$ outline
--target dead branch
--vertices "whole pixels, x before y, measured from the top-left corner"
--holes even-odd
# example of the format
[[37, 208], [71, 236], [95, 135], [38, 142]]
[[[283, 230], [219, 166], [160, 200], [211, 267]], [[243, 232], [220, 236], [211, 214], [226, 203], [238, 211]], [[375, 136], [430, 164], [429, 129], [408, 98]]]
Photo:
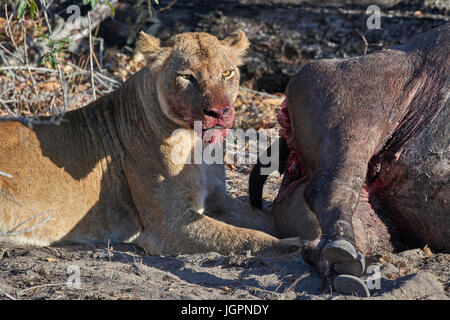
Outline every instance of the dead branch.
[[54, 286], [63, 286], [68, 284], [66, 283], [49, 283], [51, 284], [46, 284], [34, 286], [27, 288], [22, 290], [17, 293], [17, 296], [19, 296], [25, 292], [31, 290], [33, 290], [39, 288]]
[[67, 95], [67, 91], [66, 84], [64, 80], [64, 73], [60, 65], [59, 64], [57, 65], [58, 71], [58, 75], [61, 86], [62, 87], [63, 103], [64, 109], [63, 107], [63, 112], [66, 112], [68, 109]]
[[[158, 12], [162, 12], [169, 9], [174, 5], [175, 5], [178, 0], [174, 0], [172, 1], [166, 6], [162, 8], [158, 9]], [[150, 0], [149, 2], [151, 2]]]
[[31, 128], [33, 124], [46, 125], [58, 125], [62, 123], [60, 122], [64, 122], [68, 121], [64, 119], [64, 114], [60, 114], [60, 115], [47, 118], [48, 119], [43, 119], [36, 117], [11, 117], [7, 116], [3, 117], [0, 117], [0, 121], [16, 121], [21, 123]]
[[14, 177], [10, 174], [3, 172], [0, 171], [0, 175], [3, 176], [4, 176], [11, 179]]
[[102, 38], [100, 38], [99, 43], [100, 41], [99, 52], [99, 66], [100, 64], [99, 70], [102, 71], [103, 71], [103, 61], [104, 45], [104, 39]]
[[[112, 87], [117, 87], [121, 85], [121, 82], [114, 79], [94, 70], [93, 72], [95, 77], [103, 79], [105, 81], [106, 81], [110, 82]], [[68, 65], [74, 68], [83, 73], [86, 73], [90, 71], [88, 71], [83, 69], [76, 65], [69, 62], [67, 62]], [[1, 67], [0, 69], [1, 71]]]
[[11, 300], [17, 300], [17, 299], [5, 291], [0, 289], [0, 294], [2, 294]]
[[24, 65], [24, 60], [21, 55], [20, 51], [14, 39], [14, 36], [11, 29], [11, 20], [13, 17], [16, 9], [15, 8], [11, 16], [8, 16], [8, 7], [6, 3], [5, 3], [4, 7], [5, 13], [5, 15], [7, 22], [4, 29], [5, 34], [9, 39], [15, 49], [15, 54], [12, 55], [17, 56], [22, 65], [23, 63]]
[[[74, 52], [78, 47], [80, 42], [85, 38], [89, 36], [90, 30], [89, 26], [93, 28], [97, 27], [101, 22], [112, 15], [111, 8], [106, 4], [100, 3], [96, 6], [95, 10], [89, 11], [89, 14], [85, 17], [80, 17], [74, 20], [73, 23], [66, 23], [61, 19], [51, 34], [50, 38], [56, 41], [63, 39], [67, 37], [72, 41], [69, 47], [69, 51]], [[119, 0], [110, 0], [111, 5], [115, 5]], [[49, 49], [43, 41], [39, 44], [44, 48]], [[44, 11], [44, 15], [46, 15], [45, 10]], [[48, 18], [45, 19], [48, 21]]]
[[[7, 14], [5, 22], [8, 36], [5, 38], [12, 46], [0, 45], [0, 62], [4, 62], [0, 67], [0, 76], [2, 80], [0, 84], [0, 121], [17, 121], [29, 127], [35, 124], [59, 124], [64, 119], [59, 115], [74, 106], [80, 106], [91, 100], [95, 93], [94, 99], [101, 95], [108, 93], [121, 85], [122, 81], [111, 76], [103, 74], [103, 46], [100, 41], [100, 61], [95, 54], [93, 27], [100, 22], [93, 19], [99, 15], [96, 10], [90, 12], [85, 21], [91, 18], [90, 29], [90, 54], [85, 66], [79, 67], [67, 61], [62, 64], [56, 64], [56, 70], [33, 65], [34, 61], [29, 54], [31, 47], [43, 55], [47, 53], [41, 50], [38, 44], [48, 43], [48, 39], [35, 38], [31, 37], [25, 20], [16, 21], [11, 10]], [[47, 29], [51, 40], [58, 41], [51, 37], [58, 34], [62, 27], [57, 23], [56, 28], [52, 23], [46, 10], [51, 2], [47, 1], [40, 1], [43, 5], [40, 11], [43, 23]], [[80, 86], [82, 82], [91, 83], [93, 94], [88, 91], [72, 94], [74, 81], [78, 82]], [[17, 31], [24, 37], [24, 42], [17, 42]], [[73, 22], [82, 26], [83, 16]], [[9, 39], [13, 34], [16, 35], [15, 41], [16, 47]], [[67, 70], [66, 66], [74, 68], [76, 70]], [[93, 67], [94, 62], [98, 67], [98, 71]], [[57, 117], [48, 118], [49, 115], [54, 115]], [[85, 76], [88, 81], [82, 81]], [[112, 10], [108, 7], [108, 14]], [[40, 118], [41, 114], [47, 118]], [[85, 25], [89, 27], [89, 23]]]
[[364, 51], [364, 55], [368, 54], [367, 53], [368, 46], [368, 42], [364, 35], [356, 28], [354, 30], [359, 34], [363, 41], [365, 45]]
[[13, 202], [20, 206], [21, 207], [23, 207], [23, 205], [18, 201], [13, 198], [4, 192], [2, 191], [0, 191], [0, 195], [4, 196], [6, 198], [12, 202]]
[[89, 36], [89, 42], [90, 62], [90, 67], [91, 83], [93, 95], [93, 99], [96, 100], [96, 90], [94, 80], [93, 58], [92, 38], [92, 34], [91, 21], [90, 12], [88, 12], [88, 16]]
[[12, 103], [16, 100], [9, 100], [5, 101], [1, 99], [0, 98], [0, 103], [7, 111], [11, 116], [17, 116], [16, 113], [15, 113], [10, 109], [6, 103]]
[[31, 81], [32, 87], [34, 91], [35, 94], [38, 95], [38, 90], [37, 92], [35, 81], [32, 74], [30, 69], [28, 56], [27, 49], [27, 38], [26, 29], [23, 21], [21, 21], [22, 28], [24, 37], [24, 42], [23, 40], [24, 46], [24, 52], [25, 62], [28, 74]]
[[[18, 235], [22, 234], [27, 233], [41, 226], [51, 220], [52, 220], [51, 215], [46, 212], [42, 212], [31, 217], [18, 224], [18, 225], [9, 231], [1, 233], [0, 232], [0, 237], [5, 237]], [[26, 224], [26, 223], [39, 217], [44, 215], [47, 214], [47, 216], [40, 222], [30, 227], [26, 228], [22, 230], [17, 230], [22, 226]]]
[[8, 66], [6, 67], [0, 67], [0, 71], [5, 71], [24, 70], [29, 70], [43, 73], [46, 72], [55, 73], [58, 71], [53, 69], [42, 67], [23, 66]]
[[[64, 109], [63, 107], [63, 112], [67, 111], [68, 104], [67, 99], [67, 90], [66, 85], [64, 79], [64, 73], [59, 63], [57, 65], [59, 80], [61, 85], [63, 98], [63, 103]], [[45, 0], [42, 1], [44, 7], [43, 10], [46, 23], [48, 29], [52, 34], [52, 29], [48, 19], [48, 15], [46, 9], [47, 9]], [[46, 47], [47, 51], [49, 50], [48, 46], [47, 48]], [[52, 37], [53, 36], [49, 37], [52, 38]]]
[[[1, 49], [17, 62], [20, 63], [22, 63], [17, 57], [4, 46], [0, 43], [0, 49]], [[6, 65], [8, 64], [6, 59], [3, 59], [3, 61], [5, 64]]]
[[263, 96], [266, 96], [272, 98], [278, 99], [282, 99], [282, 97], [274, 95], [264, 92], [251, 89], [240, 86], [239, 89], [243, 91], [246, 91], [251, 93], [256, 94]]

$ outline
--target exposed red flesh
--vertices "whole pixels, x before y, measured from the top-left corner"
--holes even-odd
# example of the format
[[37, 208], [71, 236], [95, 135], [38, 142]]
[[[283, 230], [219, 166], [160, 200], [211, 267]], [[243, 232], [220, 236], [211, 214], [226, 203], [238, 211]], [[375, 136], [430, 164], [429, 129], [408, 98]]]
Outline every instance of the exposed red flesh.
[[[372, 254], [382, 249], [389, 250], [393, 250], [391, 242], [391, 235], [387, 226], [380, 218], [375, 211], [370, 200], [371, 196], [381, 189], [385, 188], [385, 182], [378, 178], [375, 181], [363, 187], [360, 193], [359, 199], [354, 211], [353, 220], [356, 241], [358, 245], [359, 250], [366, 254]], [[298, 184], [305, 183], [306, 173], [306, 169], [298, 152], [295, 151], [295, 140], [286, 101], [283, 101], [280, 112], [277, 117], [281, 126], [280, 135], [287, 141], [290, 151], [286, 166], [287, 170], [282, 182], [279, 193], [274, 201], [275, 205], [279, 204], [292, 195], [293, 191], [298, 189]]]
[[280, 192], [276, 200], [276, 201], [280, 201], [286, 197], [289, 193], [289, 190], [292, 190], [297, 183], [301, 182], [306, 173], [305, 168], [302, 161], [300, 156], [295, 150], [295, 143], [293, 135], [291, 123], [286, 100], [284, 100], [281, 105], [280, 113], [277, 115], [277, 119], [281, 127], [280, 134], [287, 142], [290, 152], [289, 156], [287, 160], [286, 168], [287, 172], [287, 179], [284, 179], [280, 188]]
[[202, 134], [202, 140], [210, 144], [215, 143], [222, 143], [225, 139], [229, 132], [229, 129], [220, 129], [213, 128], [205, 130]]

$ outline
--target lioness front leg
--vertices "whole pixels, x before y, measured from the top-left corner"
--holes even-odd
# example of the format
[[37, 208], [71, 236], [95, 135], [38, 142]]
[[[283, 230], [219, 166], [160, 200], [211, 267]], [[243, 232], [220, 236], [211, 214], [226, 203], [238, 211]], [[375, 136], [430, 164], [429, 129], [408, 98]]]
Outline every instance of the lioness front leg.
[[205, 214], [215, 219], [237, 227], [246, 228], [262, 231], [274, 236], [276, 235], [275, 223], [274, 218], [271, 214], [255, 208], [244, 202], [226, 195], [225, 172], [224, 165], [207, 165], [203, 167], [206, 173], [206, 190], [208, 190], [208, 194], [205, 200]]
[[241, 253], [249, 249], [254, 255], [269, 256], [273, 256], [285, 254], [299, 249], [300, 245], [298, 238], [281, 239], [281, 240], [260, 231], [236, 227], [214, 219], [198, 212], [193, 209], [188, 209], [185, 211], [166, 215], [161, 225], [157, 228], [150, 226], [146, 227], [137, 240], [138, 244], [144, 248], [150, 253], [163, 254], [167, 254], [217, 252], [226, 255], [232, 253]]
[[[128, 157], [124, 167], [134, 204], [137, 210], [143, 229], [137, 240], [138, 244], [151, 254], [167, 254], [217, 252], [223, 254], [240, 253], [248, 249], [256, 255], [273, 256], [280, 255], [294, 251], [300, 248], [302, 243], [298, 238], [278, 239], [266, 233], [256, 230], [238, 227], [217, 220], [205, 214], [204, 192], [201, 175], [202, 166], [185, 166], [183, 171], [173, 177], [159, 178], [156, 168], [141, 169], [132, 157]], [[224, 207], [224, 216], [228, 215], [229, 208]], [[161, 171], [166, 170], [161, 167]]]

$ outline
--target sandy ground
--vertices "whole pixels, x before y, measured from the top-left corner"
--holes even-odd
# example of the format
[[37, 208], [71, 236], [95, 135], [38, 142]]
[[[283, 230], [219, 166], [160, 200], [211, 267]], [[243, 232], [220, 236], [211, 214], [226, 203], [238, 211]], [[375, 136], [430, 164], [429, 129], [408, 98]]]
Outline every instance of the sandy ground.
[[[28, 247], [7, 247], [0, 244], [0, 299], [222, 299], [309, 299], [358, 299], [358, 297], [342, 296], [323, 288], [320, 276], [313, 268], [304, 262], [297, 253], [281, 258], [262, 258], [243, 255], [224, 256], [215, 253], [173, 256], [149, 256], [133, 243], [110, 246], [103, 244], [77, 246], [32, 248]], [[368, 284], [373, 287], [371, 299], [450, 299], [450, 254], [434, 254], [427, 249], [415, 249], [396, 254], [384, 253], [366, 258], [374, 273], [363, 275]], [[246, 183], [249, 167], [241, 166], [227, 172], [228, 190], [234, 196], [246, 201]], [[273, 176], [269, 180], [265, 193], [266, 207], [270, 209], [270, 202], [280, 181], [280, 176]]]

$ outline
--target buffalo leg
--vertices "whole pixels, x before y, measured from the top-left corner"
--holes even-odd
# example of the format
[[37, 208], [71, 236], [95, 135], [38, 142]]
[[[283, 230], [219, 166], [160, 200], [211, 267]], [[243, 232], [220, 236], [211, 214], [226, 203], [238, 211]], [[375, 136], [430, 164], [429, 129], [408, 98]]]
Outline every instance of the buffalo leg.
[[[342, 157], [330, 157], [324, 156], [320, 162], [319, 168], [306, 187], [304, 195], [307, 203], [316, 215], [321, 227], [323, 238], [321, 245], [322, 254], [329, 266], [339, 273], [361, 276], [364, 270], [364, 257], [355, 248], [355, 240], [352, 222], [352, 217], [358, 202], [360, 192], [364, 184], [364, 179], [367, 169], [367, 162], [360, 158], [365, 153], [359, 148], [347, 148], [347, 153]], [[327, 150], [326, 154], [338, 154], [339, 150]], [[356, 150], [350, 153], [348, 150]], [[340, 161], [335, 159], [345, 159]]]

